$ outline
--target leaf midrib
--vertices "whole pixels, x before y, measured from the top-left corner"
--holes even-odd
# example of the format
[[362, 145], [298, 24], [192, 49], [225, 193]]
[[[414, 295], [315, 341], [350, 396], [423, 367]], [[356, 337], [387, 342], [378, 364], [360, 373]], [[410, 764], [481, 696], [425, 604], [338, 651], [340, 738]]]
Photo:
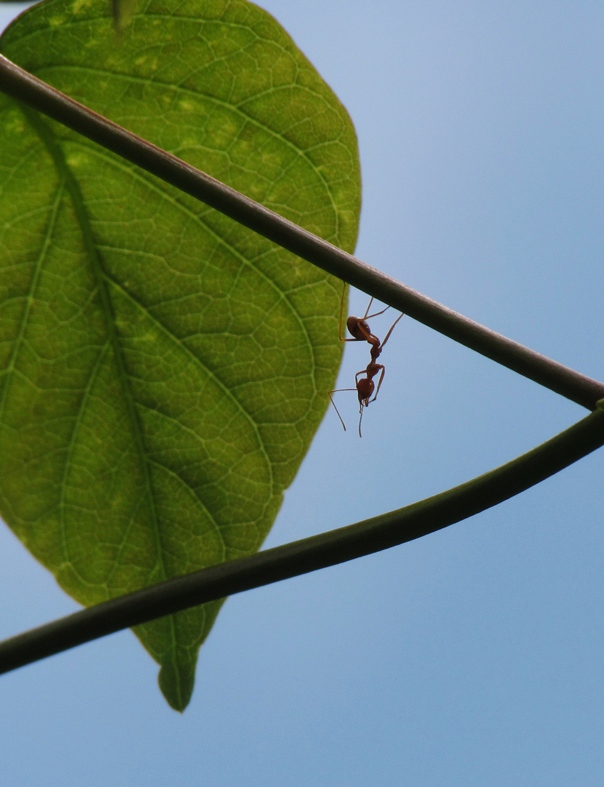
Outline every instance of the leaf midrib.
[[[107, 335], [113, 351], [114, 365], [114, 372], [117, 376], [131, 423], [150, 514], [150, 524], [156, 540], [157, 559], [159, 563], [162, 578], [167, 578], [163, 554], [161, 533], [143, 435], [127, 370], [127, 366], [115, 324], [113, 310], [101, 259], [94, 237], [89, 217], [86, 211], [79, 184], [75, 176], [67, 164], [64, 154], [44, 120], [36, 113], [22, 106], [26, 121], [32, 128], [50, 155], [60, 177], [64, 182], [65, 188], [71, 199], [75, 216], [82, 235], [84, 246], [88, 254], [88, 261], [97, 286]], [[171, 634], [174, 647], [176, 642], [173, 617], [170, 616]]]
[[[309, 375], [314, 381], [314, 372], [317, 367], [317, 349], [312, 342], [307, 326], [292, 302], [290, 294], [300, 289], [283, 290], [267, 275], [263, 269], [244, 256], [236, 247], [230, 244], [204, 219], [203, 215], [192, 210], [183, 202], [175, 197], [171, 190], [161, 188], [156, 178], [140, 170], [122, 162], [119, 158], [106, 154], [102, 148], [92, 148], [73, 138], [70, 143], [97, 157], [102, 161], [117, 169], [155, 193], [163, 200], [169, 203], [188, 218], [201, 224], [206, 232], [222, 247], [226, 249], [240, 264], [253, 270], [274, 293], [278, 300], [286, 305], [291, 315], [305, 339], [314, 368]], [[122, 284], [114, 279], [109, 272], [103, 270], [103, 276], [127, 296], [164, 332], [188, 351], [196, 361], [200, 363], [225, 391], [257, 431], [257, 426], [243, 404], [233, 391], [226, 386], [224, 382], [197, 357], [188, 348], [182, 338], [177, 336], [166, 326], [155, 318], [149, 306], [140, 302], [133, 293], [123, 288]], [[260, 434], [258, 434], [263, 453], [269, 462], [268, 453]], [[162, 306], [167, 301], [161, 301]]]

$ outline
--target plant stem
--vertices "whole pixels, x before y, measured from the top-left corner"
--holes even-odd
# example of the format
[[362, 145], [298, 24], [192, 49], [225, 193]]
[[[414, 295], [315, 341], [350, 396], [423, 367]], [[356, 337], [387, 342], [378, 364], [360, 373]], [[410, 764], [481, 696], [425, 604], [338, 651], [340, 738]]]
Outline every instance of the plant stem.
[[524, 376], [589, 409], [595, 409], [597, 400], [604, 397], [604, 384], [570, 369], [503, 336], [457, 313], [400, 283], [231, 188], [80, 104], [27, 72], [0, 55], [0, 91], [43, 113], [217, 210], [306, 260], [441, 333]]
[[0, 673], [9, 671], [103, 636], [204, 603], [361, 557], [428, 535], [491, 507], [533, 486], [598, 448], [604, 444], [604, 409], [599, 409], [565, 431], [529, 452], [490, 472], [462, 485], [407, 507], [355, 524], [192, 573], [97, 605], [19, 635], [0, 643]]

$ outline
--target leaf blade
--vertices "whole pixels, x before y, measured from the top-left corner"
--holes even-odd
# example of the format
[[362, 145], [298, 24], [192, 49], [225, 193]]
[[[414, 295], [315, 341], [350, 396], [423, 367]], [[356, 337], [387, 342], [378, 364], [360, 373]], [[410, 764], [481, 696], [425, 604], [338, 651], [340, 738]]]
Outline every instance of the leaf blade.
[[[4, 363], [0, 447], [18, 440], [10, 458], [0, 459], [0, 505], [7, 522], [66, 590], [85, 605], [259, 549], [324, 412], [342, 352], [337, 340], [338, 286], [324, 274], [76, 135], [5, 100], [1, 105], [5, 141], [14, 147], [14, 165], [0, 169], [2, 212], [9, 217], [1, 240], [4, 262], [2, 346], [11, 349]], [[360, 192], [355, 137], [344, 109], [273, 19], [248, 2], [209, 2], [201, 14], [194, 4], [180, 4], [177, 18], [152, 1], [133, 17], [119, 47], [114, 45], [110, 10], [99, 5], [53, 1], [26, 13], [2, 40], [5, 54], [85, 103], [349, 250], [356, 239]], [[137, 628], [136, 634], [161, 666], [160, 685], [172, 707], [183, 710], [192, 691], [197, 650], [209, 632], [221, 601]], [[20, 193], [15, 174], [28, 168], [28, 177], [47, 185], [25, 199], [27, 211], [13, 209]], [[37, 246], [30, 249], [25, 214], [35, 214]], [[16, 268], [27, 272], [18, 288], [10, 275]]]

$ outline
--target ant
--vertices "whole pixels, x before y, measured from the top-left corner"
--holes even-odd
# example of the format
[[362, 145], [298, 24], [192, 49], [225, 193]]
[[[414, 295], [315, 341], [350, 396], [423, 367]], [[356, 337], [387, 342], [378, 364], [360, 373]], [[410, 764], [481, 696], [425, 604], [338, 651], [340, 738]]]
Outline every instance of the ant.
[[[359, 436], [362, 437], [361, 426], [363, 413], [363, 409], [376, 399], [383, 381], [385, 373], [385, 366], [376, 362], [402, 315], [402, 312], [390, 328], [383, 342], [371, 332], [367, 320], [384, 313], [390, 306], [370, 315], [369, 311], [373, 302], [373, 296], [370, 301], [363, 317], [349, 316], [346, 321], [347, 329], [354, 338], [346, 338], [342, 336], [342, 318], [345, 290], [345, 284], [340, 305], [339, 330], [339, 337], [341, 341], [366, 341], [371, 345], [370, 352], [370, 360], [366, 368], [355, 373], [355, 388], [337, 389], [329, 392], [330, 399], [345, 431], [346, 427], [331, 394], [336, 392], [356, 390], [360, 407], [359, 430]], [[379, 375], [376, 389], [374, 379]]]

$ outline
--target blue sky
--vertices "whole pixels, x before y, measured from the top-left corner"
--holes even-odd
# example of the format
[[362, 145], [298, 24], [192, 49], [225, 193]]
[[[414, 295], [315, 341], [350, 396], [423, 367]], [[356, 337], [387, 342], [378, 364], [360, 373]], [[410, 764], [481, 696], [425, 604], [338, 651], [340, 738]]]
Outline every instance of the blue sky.
[[[12, 785], [163, 785], [181, 783], [221, 785], [428, 785], [481, 786], [602, 784], [604, 701], [602, 674], [604, 570], [602, 453], [597, 453], [520, 497], [443, 532], [381, 554], [229, 599], [201, 653], [195, 695], [183, 717], [169, 710], [156, 687], [156, 666], [127, 631], [5, 676], [0, 681], [0, 781]], [[592, 377], [604, 378], [602, 312], [604, 229], [604, 7], [601, 3], [444, 1], [270, 0], [260, 3], [280, 21], [348, 108], [358, 131], [364, 188], [358, 256], [435, 299]], [[363, 440], [328, 413], [266, 544], [276, 545], [371, 516], [445, 489], [501, 464], [574, 423], [584, 410], [404, 318], [382, 355], [388, 371], [379, 399], [365, 414]], [[5, 528], [0, 534], [0, 636], [5, 637], [70, 612], [75, 606]], [[349, 345], [340, 380], [347, 387], [366, 356]], [[340, 394], [338, 405], [351, 427], [356, 421], [355, 395]], [[391, 321], [386, 315], [371, 326], [382, 336]], [[352, 312], [363, 312], [367, 297], [355, 294]], [[0, 8], [0, 24], [12, 13], [9, 5]]]

